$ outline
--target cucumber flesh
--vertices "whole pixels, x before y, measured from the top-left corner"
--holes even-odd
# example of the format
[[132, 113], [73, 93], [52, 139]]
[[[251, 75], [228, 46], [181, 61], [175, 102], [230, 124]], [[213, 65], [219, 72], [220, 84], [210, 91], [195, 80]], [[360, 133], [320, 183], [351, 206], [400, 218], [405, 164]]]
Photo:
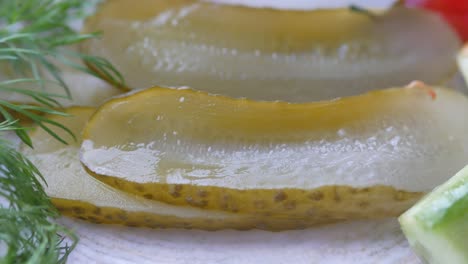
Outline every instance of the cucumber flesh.
[[48, 115], [48, 118], [66, 126], [77, 136], [76, 142], [63, 130], [56, 127], [52, 128], [54, 132], [67, 141], [70, 145], [65, 145], [56, 140], [41, 128], [37, 128], [30, 135], [35, 144], [33, 149], [25, 146], [21, 149], [42, 173], [47, 183], [45, 190], [52, 202], [62, 214], [95, 223], [114, 224], [143, 227], [160, 228], [194, 228], [208, 230], [214, 230], [231, 228], [242, 230], [255, 228], [269, 230], [301, 229], [323, 223], [334, 222], [330, 219], [310, 218], [275, 217], [254, 214], [245, 214], [203, 210], [198, 208], [176, 206], [137, 197], [127, 193], [116, 190], [96, 180], [87, 174], [81, 165], [79, 159], [79, 145], [81, 141], [80, 132], [88, 119], [94, 112], [93, 108], [74, 107], [63, 110], [71, 116]]
[[418, 200], [422, 192], [427, 192], [448, 179], [446, 175], [453, 175], [468, 159], [466, 134], [468, 123], [461, 113], [468, 112], [468, 101], [466, 97], [451, 90], [427, 87], [395, 88], [332, 101], [297, 104], [277, 102], [263, 102], [217, 96], [186, 89], [180, 90], [155, 87], [110, 100], [100, 107], [84, 128], [81, 161], [92, 176], [118, 189], [175, 205], [189, 205], [205, 209], [249, 213], [265, 213], [279, 215], [315, 216], [351, 219], [400, 215]]
[[82, 45], [82, 51], [107, 58], [123, 74], [129, 88], [144, 88], [156, 85], [175, 87], [185, 86], [215, 94], [220, 94], [236, 98], [243, 97], [258, 100], [300, 102], [323, 100], [360, 94], [373, 89], [404, 85], [413, 80], [420, 80], [432, 84], [440, 84], [454, 73], [456, 66], [453, 58], [460, 47], [460, 42], [456, 35], [442, 19], [430, 13], [415, 9], [395, 8], [379, 14], [373, 19], [366, 15], [346, 9], [302, 11], [285, 11], [224, 5], [188, 0], [140, 0], [137, 7], [132, 0], [104, 1], [96, 14], [88, 19], [84, 28], [85, 32], [104, 31], [102, 38], [90, 40]]
[[432, 264], [441, 264], [445, 263], [458, 264], [468, 263], [468, 243], [465, 242], [468, 237], [468, 166], [459, 172], [452, 178], [429, 194], [400, 217], [399, 220], [404, 233], [415, 252], [424, 262]]

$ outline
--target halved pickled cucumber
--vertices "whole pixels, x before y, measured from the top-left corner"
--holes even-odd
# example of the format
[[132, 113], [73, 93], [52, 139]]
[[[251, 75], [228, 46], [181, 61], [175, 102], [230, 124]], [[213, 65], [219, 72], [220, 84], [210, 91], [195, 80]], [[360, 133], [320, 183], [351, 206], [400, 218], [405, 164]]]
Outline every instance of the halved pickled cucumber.
[[[96, 223], [122, 224], [131, 226], [162, 227], [195, 228], [214, 230], [224, 228], [247, 229], [255, 228], [273, 230], [278, 230], [304, 228], [322, 223], [339, 220], [340, 219], [298, 218], [288, 218], [270, 217], [258, 214], [254, 215], [247, 215], [203, 210], [194, 208], [173, 206], [159, 202], [146, 200], [114, 189], [96, 180], [88, 175], [80, 164], [78, 155], [80, 142], [73, 143], [72, 139], [62, 131], [54, 129], [59, 135], [67, 139], [71, 143], [68, 147], [57, 141], [41, 128], [31, 134], [36, 149], [23, 148], [23, 151], [42, 173], [47, 182], [46, 191], [51, 198], [53, 203], [63, 214]], [[74, 117], [47, 116], [51, 119], [67, 126], [79, 137], [83, 126], [94, 111], [92, 108], [71, 108], [66, 111]]]
[[100, 180], [122, 190], [152, 199], [179, 205], [190, 205], [202, 208], [251, 213], [258, 212], [281, 215], [353, 218], [364, 218], [398, 215], [416, 201], [422, 193], [446, 180], [446, 175], [468, 160], [468, 122], [465, 116], [468, 111], [468, 99], [455, 91], [437, 88], [413, 87], [378, 91], [359, 96], [324, 102], [297, 104], [277, 102], [262, 102], [209, 95], [203, 92], [157, 88], [148, 89], [111, 100], [99, 108], [85, 128], [81, 156], [81, 160], [91, 174]]
[[365, 9], [376, 11], [377, 10], [385, 10], [395, 5], [399, 4], [397, 0], [380, 0], [376, 1], [360, 0], [355, 0], [351, 1], [347, 0], [339, 0], [327, 1], [329, 0], [321, 1], [322, 0], [314, 1], [282, 1], [260, 0], [251, 1], [249, 0], [204, 0], [204, 1], [216, 3], [259, 8], [269, 8], [285, 10], [306, 10], [323, 9], [342, 8], [346, 8], [353, 4], [354, 5], [360, 8]]
[[130, 88], [147, 88], [155, 85], [172, 86], [186, 86], [216, 94], [262, 100], [281, 100], [295, 102], [305, 102], [359, 94], [372, 89], [404, 85], [415, 78], [435, 85], [449, 78], [456, 68], [454, 59], [460, 45], [459, 39], [446, 23], [436, 16], [421, 10], [398, 8], [373, 16], [347, 9], [304, 11], [291, 11], [243, 7], [186, 0], [140, 0], [136, 6], [134, 0], [112, 0], [102, 4], [97, 14], [87, 21], [85, 31], [103, 30], [103, 38], [90, 40], [83, 45], [84, 51], [107, 58], [123, 73]]
[[443, 264], [447, 263], [456, 264], [463, 264], [468, 263], [468, 245], [466, 241], [468, 234], [468, 167], [465, 167], [452, 178], [442, 185], [438, 187], [399, 218], [402, 228], [412, 247], [419, 256], [428, 264]]

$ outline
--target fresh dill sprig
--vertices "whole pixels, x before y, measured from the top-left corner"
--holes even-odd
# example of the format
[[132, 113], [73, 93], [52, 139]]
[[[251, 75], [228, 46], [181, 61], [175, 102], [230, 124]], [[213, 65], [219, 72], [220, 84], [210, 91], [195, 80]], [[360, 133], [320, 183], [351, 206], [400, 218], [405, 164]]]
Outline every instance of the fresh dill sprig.
[[[0, 132], [13, 131], [23, 143], [32, 147], [34, 145], [27, 133], [28, 128], [18, 121], [18, 116], [33, 122], [47, 131], [60, 142], [67, 143], [49, 128], [53, 126], [59, 127], [72, 135], [71, 131], [62, 125], [44, 117], [44, 113], [59, 115], [67, 115], [60, 111], [61, 106], [57, 100], [61, 98], [71, 99], [70, 91], [61, 74], [61, 66], [71, 67], [89, 74], [97, 75], [83, 64], [87, 64], [103, 73], [107, 79], [115, 83], [123, 83], [122, 77], [109, 62], [101, 58], [86, 55], [63, 48], [97, 36], [97, 34], [79, 34], [69, 25], [73, 19], [80, 18], [90, 1], [74, 0], [0, 0], [0, 93], [17, 93], [34, 100], [34, 104], [13, 103], [0, 98]], [[75, 246], [77, 239], [72, 232], [54, 222], [59, 215], [47, 196], [42, 186], [45, 182], [37, 168], [11, 145], [7, 139], [0, 138], [0, 263], [64, 263], [70, 251]], [[47, 88], [53, 85], [62, 87], [63, 93], [50, 93]], [[65, 236], [71, 242], [70, 246], [64, 242]]]
[[4, 255], [2, 258], [2, 263], [64, 263], [69, 253], [76, 243], [72, 242], [71, 246], [65, 245], [61, 245], [64, 235], [74, 241], [78, 239], [69, 231], [63, 227], [51, 221], [59, 216], [47, 197], [44, 193], [41, 183], [42, 177], [39, 172], [31, 162], [18, 152], [6, 141], [0, 139], [0, 173], [2, 176], [0, 182], [0, 195], [8, 205], [0, 207], [0, 238], [6, 247]]

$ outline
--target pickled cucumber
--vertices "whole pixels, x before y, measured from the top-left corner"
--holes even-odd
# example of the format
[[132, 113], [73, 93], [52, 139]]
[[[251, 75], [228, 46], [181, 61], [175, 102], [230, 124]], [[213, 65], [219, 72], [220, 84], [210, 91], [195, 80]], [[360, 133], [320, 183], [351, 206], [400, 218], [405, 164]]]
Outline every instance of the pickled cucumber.
[[466, 241], [468, 234], [468, 167], [465, 167], [447, 182], [437, 188], [400, 217], [399, 219], [402, 228], [412, 247], [425, 263], [432, 264], [443, 264], [447, 263], [456, 264], [463, 264], [468, 263], [468, 247]]
[[275, 215], [353, 218], [366, 218], [398, 215], [415, 202], [426, 191], [446, 180], [446, 176], [468, 159], [466, 130], [468, 126], [464, 113], [468, 113], [468, 99], [453, 90], [417, 86], [409, 88], [395, 88], [337, 100], [302, 104], [275, 102], [262, 102], [218, 96], [186, 89], [178, 90], [155, 87], [111, 100], [99, 108], [85, 128], [80, 159], [92, 176], [112, 186], [147, 198], [178, 205], [188, 205], [200, 208], [248, 213], [260, 212]]
[[438, 84], [450, 78], [456, 70], [455, 56], [460, 46], [459, 38], [442, 19], [424, 11], [399, 7], [371, 16], [348, 9], [339, 9], [304, 11], [264, 9], [225, 5], [188, 0], [140, 0], [136, 6], [134, 0], [115, 0], [103, 2], [96, 14], [86, 22], [85, 31], [103, 30], [102, 38], [90, 40], [82, 45], [83, 51], [107, 58], [125, 75], [127, 84], [131, 88], [147, 88], [155, 85], [170, 86], [186, 86], [216, 94], [262, 100], [280, 100], [292, 102], [306, 102], [360, 94], [368, 90], [404, 85], [416, 79], [432, 84]]
[[[274, 218], [258, 214], [252, 215], [246, 215], [212, 211], [208, 212], [200, 209], [174, 206], [154, 201], [149, 201], [114, 189], [96, 180], [88, 175], [80, 164], [78, 156], [79, 148], [79, 142], [74, 143], [68, 135], [62, 131], [54, 129], [61, 136], [67, 139], [71, 144], [67, 146], [57, 141], [41, 128], [31, 134], [35, 146], [34, 150], [24, 147], [23, 151], [42, 173], [48, 184], [45, 189], [55, 206], [65, 215], [96, 223], [120, 224], [130, 226], [142, 226], [154, 228], [166, 227], [189, 228], [197, 228], [209, 230], [214, 230], [224, 228], [247, 229], [255, 228], [271, 230], [278, 230], [303, 228], [340, 219], [296, 218]], [[95, 111], [91, 108], [70, 108], [66, 111], [74, 117], [65, 117], [51, 116], [47, 117], [68, 127], [79, 137], [82, 128], [90, 115]]]

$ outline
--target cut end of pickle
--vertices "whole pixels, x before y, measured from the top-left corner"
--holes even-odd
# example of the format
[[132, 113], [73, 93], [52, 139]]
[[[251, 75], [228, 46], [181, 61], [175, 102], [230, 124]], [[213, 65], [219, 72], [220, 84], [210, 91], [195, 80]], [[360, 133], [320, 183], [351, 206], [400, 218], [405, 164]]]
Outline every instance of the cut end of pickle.
[[468, 44], [466, 44], [459, 52], [457, 57], [458, 67], [462, 74], [464, 78], [466, 84], [468, 85]]
[[466, 245], [466, 238], [468, 235], [468, 167], [466, 167], [445, 183], [435, 189], [399, 218], [401, 226], [413, 249], [426, 263], [433, 264], [438, 264], [449, 263], [460, 264], [467, 263], [468, 259], [468, 248]]
[[125, 74], [127, 85], [131, 88], [145, 88], [157, 85], [174, 87], [187, 86], [195, 89], [233, 97], [246, 97], [257, 100], [303, 102], [329, 99], [360, 94], [373, 89], [404, 85], [414, 79], [419, 79], [431, 84], [438, 84], [452, 75], [456, 67], [453, 58], [460, 46], [460, 40], [448, 25], [439, 17], [420, 10], [397, 7], [388, 11], [371, 16], [345, 8], [341, 9], [305, 11], [278, 10], [222, 5], [186, 0], [169, 1], [153, 0], [139, 1], [138, 7], [130, 0], [104, 2], [95, 16], [88, 19], [85, 28], [87, 32], [104, 31], [102, 38], [90, 40], [82, 46], [84, 51], [108, 59], [118, 69]]
[[[468, 111], [468, 99], [452, 90], [432, 88], [435, 96], [421, 88], [388, 89], [359, 96], [324, 102], [297, 104], [274, 102], [260, 102], [216, 96], [194, 91], [153, 88], [111, 100], [99, 108], [85, 128], [81, 154], [81, 160], [93, 176], [117, 188], [140, 195], [150, 194], [152, 199], [180, 205], [185, 204], [209, 209], [303, 215], [315, 208], [330, 208], [329, 215], [344, 214], [360, 217], [367, 215], [394, 215], [404, 210], [424, 192], [446, 180], [445, 175], [468, 159], [466, 134], [468, 123], [459, 113]], [[369, 194], [380, 185], [387, 189], [379, 194]], [[311, 207], [316, 191], [318, 197], [327, 197]], [[359, 190], [368, 190], [366, 195]]]

